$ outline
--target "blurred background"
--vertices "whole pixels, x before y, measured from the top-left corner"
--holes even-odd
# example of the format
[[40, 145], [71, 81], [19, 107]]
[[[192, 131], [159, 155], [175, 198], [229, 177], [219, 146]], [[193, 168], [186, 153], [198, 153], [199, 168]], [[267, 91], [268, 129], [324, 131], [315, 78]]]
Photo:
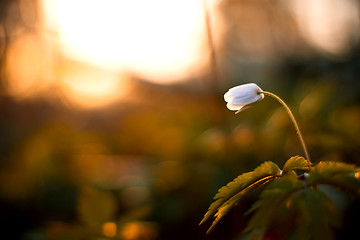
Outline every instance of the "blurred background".
[[[240, 235], [250, 216], [243, 214], [256, 198], [256, 194], [245, 200], [225, 217], [209, 236], [204, 235], [209, 225], [198, 226], [217, 189], [244, 172], [250, 171], [263, 161], [273, 161], [280, 166], [293, 155], [302, 154], [301, 147], [287, 114], [275, 100], [266, 98], [257, 105], [237, 115], [226, 109], [223, 94], [232, 86], [255, 81], [262, 89], [278, 94], [289, 104], [298, 120], [313, 161], [329, 160], [360, 164], [360, 47], [360, 3], [356, 0], [203, 0], [134, 0], [130, 1], [40, 0], [0, 0], [0, 219], [1, 239], [114, 239], [137, 240], [170, 239], [241, 239]], [[337, 197], [337, 203], [344, 211], [344, 227], [337, 230], [339, 238], [355, 231], [360, 206], [358, 200]]]

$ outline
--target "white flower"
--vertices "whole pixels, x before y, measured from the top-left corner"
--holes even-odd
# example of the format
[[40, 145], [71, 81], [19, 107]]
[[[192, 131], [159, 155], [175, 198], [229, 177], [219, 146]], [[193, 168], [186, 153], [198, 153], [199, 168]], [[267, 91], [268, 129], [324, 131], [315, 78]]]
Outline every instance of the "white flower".
[[263, 99], [265, 94], [261, 93], [262, 89], [260, 87], [253, 83], [248, 83], [250, 84], [245, 84], [234, 87], [230, 89], [224, 94], [224, 98], [227, 103], [227, 108], [230, 110], [238, 111], [235, 113], [239, 113], [239, 112], [244, 110], [251, 106], [253, 104]]

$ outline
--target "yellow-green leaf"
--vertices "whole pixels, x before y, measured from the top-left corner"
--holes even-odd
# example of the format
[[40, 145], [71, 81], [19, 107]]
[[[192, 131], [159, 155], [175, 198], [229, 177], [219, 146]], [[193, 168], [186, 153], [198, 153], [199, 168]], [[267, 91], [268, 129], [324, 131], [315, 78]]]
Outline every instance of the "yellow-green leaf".
[[267, 187], [262, 193], [259, 200], [256, 202], [248, 212], [248, 213], [256, 210], [255, 214], [252, 217], [247, 227], [244, 231], [252, 231], [251, 236], [257, 239], [262, 239], [265, 232], [272, 219], [276, 214], [279, 207], [286, 202], [287, 199], [295, 192], [303, 188], [303, 183], [298, 179], [296, 175], [291, 174], [280, 178], [275, 180], [270, 184]]
[[325, 162], [325, 161], [319, 163], [313, 167], [309, 173], [309, 176], [307, 182], [310, 185], [320, 183], [325, 180], [337, 176], [335, 175], [344, 174], [354, 174], [359, 171], [359, 168], [352, 164], [349, 164], [341, 162]]
[[229, 212], [231, 208], [241, 200], [247, 194], [253, 190], [266, 183], [267, 183], [275, 178], [275, 176], [269, 176], [263, 178], [252, 184], [243, 190], [238, 193], [227, 201], [217, 209], [217, 211], [215, 215], [215, 219], [210, 227], [207, 232], [208, 234], [222, 218]]
[[309, 170], [309, 162], [304, 158], [300, 156], [293, 156], [286, 162], [283, 168], [283, 172], [287, 172], [295, 170]]
[[201, 224], [207, 220], [216, 212], [216, 219], [210, 229], [231, 209], [239, 200], [249, 192], [267, 182], [271, 180], [275, 177], [280, 175], [280, 169], [275, 163], [271, 162], [265, 162], [258, 166], [254, 171], [242, 174], [236, 178], [236, 179], [225, 186], [219, 189], [218, 193], [214, 197], [215, 200], [210, 206], [202, 221], [199, 223]]

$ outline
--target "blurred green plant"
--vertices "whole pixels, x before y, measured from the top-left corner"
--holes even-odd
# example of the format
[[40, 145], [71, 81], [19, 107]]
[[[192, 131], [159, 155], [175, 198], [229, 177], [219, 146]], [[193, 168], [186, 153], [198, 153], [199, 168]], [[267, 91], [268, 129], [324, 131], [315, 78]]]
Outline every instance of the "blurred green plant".
[[[270, 161], [264, 162], [253, 171], [241, 174], [231, 182], [219, 189], [213, 201], [200, 224], [202, 224], [214, 215], [215, 219], [207, 232], [208, 234], [226, 214], [247, 195], [261, 187], [266, 185], [259, 198], [246, 213], [254, 213], [244, 231], [249, 239], [279, 238], [294, 237], [298, 239], [334, 239], [331, 228], [341, 226], [341, 214], [339, 209], [320, 186], [329, 185], [341, 190], [355, 194], [360, 194], [360, 168], [352, 164], [330, 161], [323, 161], [313, 165], [310, 160], [306, 146], [295, 118], [288, 106], [275, 94], [264, 91], [255, 84], [251, 83], [231, 88], [224, 96], [228, 109], [239, 112], [249, 107], [263, 99], [265, 94], [278, 100], [286, 110], [294, 125], [306, 157], [294, 156], [287, 160], [281, 170], [277, 164]], [[270, 228], [278, 223], [281, 231], [276, 237], [271, 237]]]

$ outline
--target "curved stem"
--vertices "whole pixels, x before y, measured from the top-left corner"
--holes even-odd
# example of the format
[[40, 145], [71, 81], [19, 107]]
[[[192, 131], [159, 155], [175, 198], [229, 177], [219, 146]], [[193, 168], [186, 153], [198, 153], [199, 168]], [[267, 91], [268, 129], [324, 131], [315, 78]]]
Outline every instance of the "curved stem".
[[277, 100], [286, 110], [291, 119], [294, 126], [296, 130], [296, 132], [298, 136], [303, 150], [310, 170], [311, 167], [311, 163], [309, 155], [304, 141], [299, 127], [293, 114], [290, 109], [287, 105], [281, 98], [274, 94], [270, 92], [264, 91], [262, 91], [258, 93], [262, 93], [271, 97]]

